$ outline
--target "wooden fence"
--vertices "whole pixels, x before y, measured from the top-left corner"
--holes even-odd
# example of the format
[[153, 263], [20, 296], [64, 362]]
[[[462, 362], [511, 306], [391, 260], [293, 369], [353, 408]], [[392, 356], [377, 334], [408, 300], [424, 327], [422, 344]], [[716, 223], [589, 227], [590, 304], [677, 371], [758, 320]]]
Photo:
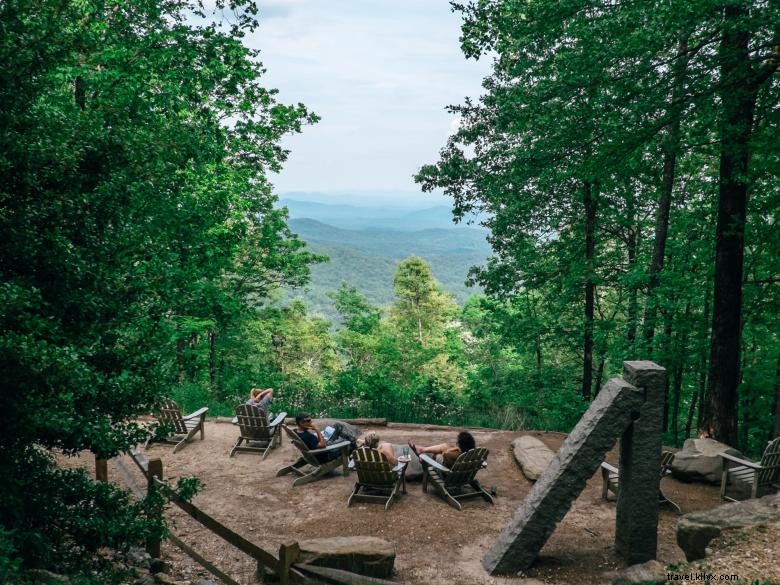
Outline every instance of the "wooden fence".
[[[327, 582], [346, 585], [398, 585], [398, 583], [341, 570], [298, 562], [300, 557], [300, 549], [297, 541], [280, 545], [277, 556], [263, 549], [221, 523], [193, 504], [184, 500], [164, 481], [162, 460], [158, 458], [149, 460], [143, 453], [137, 450], [131, 450], [128, 454], [147, 480], [146, 492], [159, 489], [178, 507], [213, 533], [254, 559], [257, 563], [256, 577], [260, 579], [269, 574], [275, 575], [281, 585], [305, 584]], [[242, 585], [203, 557], [173, 534], [169, 532], [169, 540], [212, 574], [228, 585]], [[137, 496], [143, 497], [144, 491], [136, 482], [130, 471], [120, 458], [116, 458], [114, 462], [127, 485]], [[107, 462], [96, 458], [96, 480], [108, 481]], [[147, 551], [152, 557], [160, 558], [160, 541], [147, 542]]]

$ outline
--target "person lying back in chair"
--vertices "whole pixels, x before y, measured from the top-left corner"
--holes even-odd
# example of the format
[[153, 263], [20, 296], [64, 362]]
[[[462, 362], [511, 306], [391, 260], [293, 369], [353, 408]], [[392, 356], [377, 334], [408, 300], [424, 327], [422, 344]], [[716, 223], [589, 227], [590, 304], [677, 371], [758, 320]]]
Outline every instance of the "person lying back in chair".
[[[392, 444], [388, 442], [380, 442], [379, 434], [375, 431], [369, 431], [365, 436], [362, 442], [362, 446], [377, 450], [390, 464], [395, 465], [398, 463]], [[361, 446], [359, 441], [357, 446]]]
[[268, 407], [273, 397], [273, 389], [271, 388], [262, 389], [258, 388], [252, 388], [250, 391], [250, 397], [246, 402], [247, 405], [259, 406], [268, 416]]
[[464, 453], [476, 447], [475, 439], [468, 431], [463, 431], [458, 434], [456, 444], [454, 445], [448, 443], [444, 443], [425, 447], [418, 446], [409, 441], [409, 447], [418, 457], [423, 454], [435, 455], [441, 455], [442, 463], [447, 467], [451, 467], [462, 453]]
[[[345, 423], [341, 422], [337, 422], [333, 423], [333, 431], [327, 439], [323, 433], [312, 421], [311, 415], [305, 412], [301, 412], [296, 415], [296, 422], [297, 428], [294, 430], [309, 449], [320, 449], [338, 442], [346, 440], [350, 442], [350, 452], [354, 451], [357, 447], [357, 435], [355, 431]], [[338, 452], [316, 454], [316, 456], [322, 463], [341, 456]]]

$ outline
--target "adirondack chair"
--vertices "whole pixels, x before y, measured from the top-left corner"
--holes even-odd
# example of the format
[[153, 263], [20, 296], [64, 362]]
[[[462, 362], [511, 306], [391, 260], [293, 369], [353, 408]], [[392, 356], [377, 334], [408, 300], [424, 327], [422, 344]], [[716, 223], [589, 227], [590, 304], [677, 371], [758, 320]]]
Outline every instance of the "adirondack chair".
[[[602, 462], [601, 466], [602, 480], [602, 499], [608, 500], [610, 491], [616, 495], [619, 490], [619, 469], [606, 462]], [[670, 451], [662, 451], [659, 475], [662, 478], [671, 473], [671, 466], [674, 459], [674, 453]], [[681, 514], [681, 509], [677, 504], [666, 496], [659, 484], [658, 504], [667, 504], [673, 508], [677, 514]]]
[[366, 447], [362, 447], [353, 453], [350, 465], [356, 472], [358, 477], [347, 503], [348, 507], [355, 501], [375, 502], [384, 503], [387, 510], [395, 498], [400, 493], [406, 493], [405, 471], [409, 461], [400, 462], [395, 466], [391, 465], [378, 450]]
[[736, 495], [746, 495], [749, 490], [750, 498], [754, 498], [776, 489], [780, 489], [780, 436], [771, 441], [766, 448], [759, 463], [752, 462], [726, 453], [720, 453], [722, 460], [723, 467], [721, 483], [721, 498], [736, 502], [736, 498], [727, 495], [727, 490], [730, 484], [736, 488]]
[[230, 458], [237, 452], [246, 452], [261, 453], [263, 461], [272, 448], [281, 445], [282, 438], [281, 431], [281, 424], [288, 413], [280, 412], [270, 423], [265, 411], [256, 405], [242, 404], [236, 410], [236, 417], [239, 428], [239, 436], [229, 454]]
[[[176, 402], [168, 398], [164, 398], [160, 409], [157, 415], [158, 420], [161, 424], [169, 427], [173, 429], [172, 434], [162, 440], [167, 443], [176, 444], [172, 452], [175, 453], [194, 437], [199, 430], [203, 441], [204, 437], [204, 429], [205, 415], [208, 411], [208, 407], [203, 407], [190, 414], [183, 416], [181, 409]], [[153, 437], [146, 440], [144, 447], [148, 446]]]
[[[295, 462], [278, 470], [275, 476], [280, 476], [291, 473], [298, 475], [293, 483], [293, 487], [306, 484], [321, 478], [342, 465], [344, 477], [349, 474], [348, 459], [350, 445], [349, 441], [341, 441], [320, 449], [309, 449], [295, 431], [282, 423], [283, 428], [290, 440], [300, 451], [301, 457]], [[320, 461], [317, 455], [326, 455], [336, 452], [339, 456], [326, 461]], [[308, 473], [304, 470], [308, 464], [312, 468]]]
[[423, 491], [427, 492], [429, 482], [446, 502], [459, 510], [463, 509], [459, 500], [475, 497], [481, 497], [493, 505], [495, 500], [487, 491], [482, 488], [476, 477], [477, 472], [487, 466], [488, 449], [476, 448], [461, 454], [451, 468], [447, 468], [425, 453], [419, 457], [423, 468]]

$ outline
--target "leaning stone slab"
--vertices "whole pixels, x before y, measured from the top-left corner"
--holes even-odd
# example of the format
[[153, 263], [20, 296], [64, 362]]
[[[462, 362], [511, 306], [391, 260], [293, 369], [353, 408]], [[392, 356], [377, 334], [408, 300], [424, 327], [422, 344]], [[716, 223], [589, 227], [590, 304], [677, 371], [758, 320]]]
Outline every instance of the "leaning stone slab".
[[628, 383], [618, 379], [612, 379], [603, 388], [596, 397], [523, 502], [482, 561], [483, 566], [491, 575], [515, 573], [530, 567], [557, 524], [564, 516], [587, 482], [599, 467], [604, 455], [637, 415], [644, 399], [644, 393]]
[[722, 467], [722, 460], [719, 453], [726, 453], [737, 457], [744, 458], [739, 451], [725, 444], [709, 438], [697, 439], [686, 439], [681, 451], [677, 452], [671, 468], [674, 477], [687, 481], [700, 481], [714, 483], [719, 483], [721, 479]]
[[299, 562], [313, 565], [339, 569], [372, 577], [387, 578], [392, 574], [396, 553], [391, 543], [381, 538], [369, 536], [352, 536], [350, 537], [335, 537], [306, 540], [299, 542], [300, 552]]
[[761, 498], [725, 504], [714, 509], [686, 514], [679, 519], [677, 526], [677, 543], [684, 552], [688, 562], [705, 557], [705, 548], [712, 539], [720, 535], [723, 530], [756, 526], [780, 522], [780, 493]]
[[521, 469], [525, 477], [531, 481], [537, 481], [554, 457], [555, 453], [540, 440], [530, 435], [525, 435], [515, 439], [512, 443], [513, 454]]

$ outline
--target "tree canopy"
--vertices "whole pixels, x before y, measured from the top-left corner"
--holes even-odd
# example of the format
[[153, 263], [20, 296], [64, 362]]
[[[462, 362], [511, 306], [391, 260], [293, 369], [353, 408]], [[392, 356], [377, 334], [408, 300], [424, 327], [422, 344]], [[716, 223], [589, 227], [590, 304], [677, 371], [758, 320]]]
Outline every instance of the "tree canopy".
[[[90, 573], [82, 560], [102, 545], [138, 542], [151, 528], [135, 518], [125, 498], [106, 486], [92, 486], [76, 473], [55, 470], [42, 447], [72, 453], [86, 449], [105, 459], [141, 441], [145, 432], [134, 422], [137, 414], [150, 411], [177, 374], [177, 340], [200, 328], [212, 331], [227, 323], [279, 285], [304, 283], [313, 257], [286, 227], [284, 212], [274, 209], [268, 170], [278, 170], [288, 154], [280, 145], [281, 137], [317, 120], [303, 105], [281, 105], [261, 82], [263, 70], [257, 54], [243, 46], [242, 37], [256, 26], [254, 3], [230, 2], [231, 24], [224, 27], [219, 14], [205, 15], [199, 2], [166, 1], [34, 3], [12, 0], [0, 4], [0, 50], [4, 67], [0, 82], [0, 235], [5, 243], [0, 261], [2, 316], [0, 367], [5, 384], [0, 400], [0, 467], [9, 483], [0, 507], [0, 523], [10, 556], [18, 555], [26, 564]], [[73, 496], [78, 492], [92, 500], [93, 510]]]

